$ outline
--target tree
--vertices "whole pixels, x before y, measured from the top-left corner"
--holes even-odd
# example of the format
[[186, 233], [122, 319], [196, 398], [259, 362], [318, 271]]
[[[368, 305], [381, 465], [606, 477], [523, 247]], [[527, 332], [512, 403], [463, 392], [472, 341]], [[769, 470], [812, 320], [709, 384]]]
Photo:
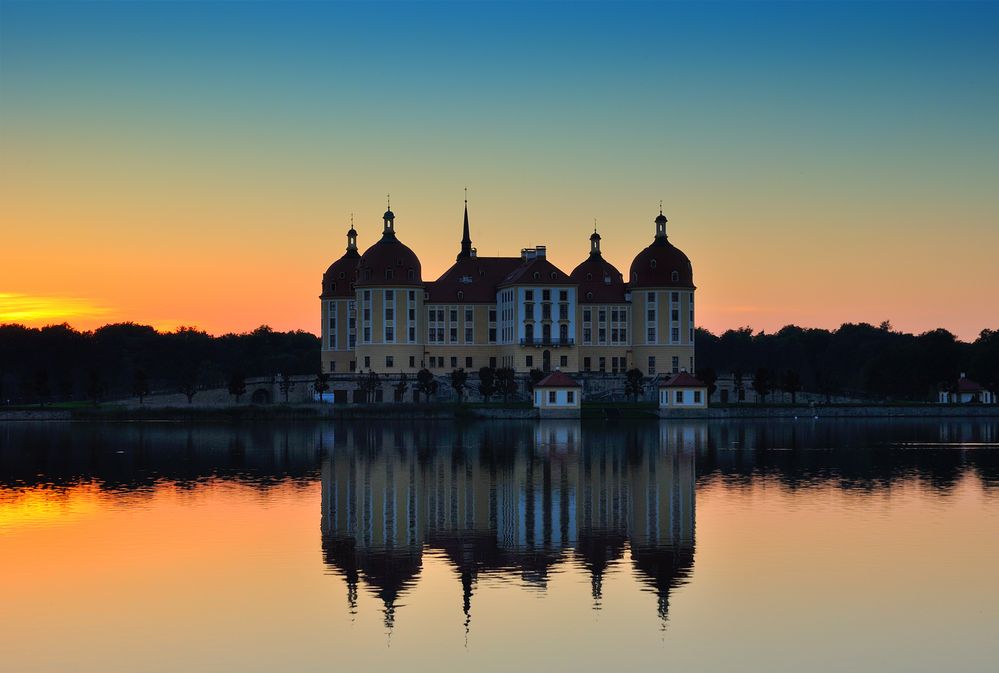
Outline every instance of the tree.
[[482, 396], [484, 401], [488, 403], [489, 400], [496, 391], [495, 386], [495, 370], [491, 367], [482, 367], [479, 371], [479, 391]]
[[781, 386], [785, 393], [791, 394], [791, 404], [796, 404], [796, 394], [802, 390], [800, 377], [795, 369], [788, 369], [784, 374], [781, 382]]
[[295, 382], [287, 371], [283, 371], [280, 376], [279, 385], [279, 389], [283, 396], [286, 404], [289, 402], [290, 392], [295, 388]]
[[532, 368], [529, 373], [528, 383], [527, 388], [529, 393], [533, 393], [534, 388], [540, 381], [544, 379], [546, 375], [545, 372], [537, 368]]
[[456, 392], [458, 394], [459, 402], [464, 401], [464, 394], [468, 378], [467, 374], [463, 368], [453, 370], [450, 374], [450, 382], [452, 387]]
[[633, 402], [637, 402], [638, 398], [644, 391], [644, 375], [640, 369], [636, 368], [632, 368], [626, 372], [625, 392], [632, 398]]
[[696, 373], [696, 377], [707, 386], [707, 396], [709, 401], [717, 389], [716, 383], [718, 378], [717, 374], [713, 368], [707, 367], [700, 370]]
[[753, 379], [752, 384], [753, 389], [757, 394], [761, 403], [765, 401], [766, 396], [771, 392], [772, 386], [768, 371], [764, 368], [759, 368], [756, 372]]
[[49, 399], [50, 393], [48, 371], [41, 369], [35, 372], [33, 387], [33, 393], [40, 406], [44, 406], [45, 402]]
[[743, 393], [745, 389], [744, 385], [743, 374], [741, 370], [737, 369], [733, 373], [733, 392], [734, 392], [736, 401], [742, 401], [744, 398]]
[[424, 368], [419, 371], [416, 376], [417, 384], [417, 390], [425, 395], [425, 401], [429, 403], [430, 396], [436, 394], [438, 388], [438, 384], [433, 375], [428, 369]]
[[404, 401], [404, 397], [409, 385], [407, 373], [403, 372], [400, 376], [399, 382], [394, 386], [395, 394], [395, 401], [400, 402]]
[[241, 372], [237, 371], [232, 371], [228, 377], [227, 386], [229, 394], [233, 396], [238, 405], [241, 395], [245, 394], [247, 388], [245, 375]]
[[132, 392], [139, 399], [140, 405], [144, 403], [144, 397], [150, 393], [150, 389], [147, 372], [143, 369], [140, 368], [133, 371]]
[[329, 382], [329, 374], [319, 370], [313, 383], [313, 389], [319, 399], [321, 399], [323, 394], [329, 391], [330, 387]]
[[92, 369], [88, 372], [87, 383], [87, 396], [93, 405], [97, 406], [105, 391], [105, 386], [101, 372], [97, 369]]
[[495, 375], [495, 384], [498, 393], [502, 395], [504, 402], [508, 401], [510, 395], [515, 394], [517, 389], [516, 376], [514, 370], [509, 367], [501, 367], [496, 370]]

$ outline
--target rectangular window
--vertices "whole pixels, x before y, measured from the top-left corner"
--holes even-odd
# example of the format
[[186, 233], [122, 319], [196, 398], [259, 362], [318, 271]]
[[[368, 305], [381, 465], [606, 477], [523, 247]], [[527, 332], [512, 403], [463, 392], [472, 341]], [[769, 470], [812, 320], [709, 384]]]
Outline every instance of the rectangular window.
[[497, 331], [495, 327], [490, 327], [488, 331], [489, 339], [489, 343], [495, 343], [497, 338]]
[[583, 332], [583, 340], [585, 344], [589, 344], [591, 342], [592, 334], [591, 328], [587, 327], [584, 327]]
[[415, 356], [409, 356], [409, 367], [411, 368], [415, 368]]
[[495, 323], [496, 321], [497, 316], [497, 312], [495, 308], [490, 308], [488, 314], [488, 321], [491, 323]]
[[394, 357], [392, 356], [385, 356], [385, 367], [388, 368], [392, 368], [394, 365]]
[[647, 343], [652, 344], [656, 343], [656, 328], [650, 326], [647, 330]]
[[473, 358], [471, 357], [466, 357], [465, 360], [465, 368], [471, 370], [473, 367]]
[[602, 323], [606, 322], [606, 310], [602, 309], [601, 308], [598, 312], [598, 322]]
[[684, 400], [684, 391], [678, 389], [675, 393], [675, 402], [678, 404], [683, 404]]
[[559, 300], [563, 302], [569, 301], [568, 300], [568, 291], [566, 290], [560, 290], [559, 293]]
[[551, 303], [542, 303], [542, 320], [551, 320]]
[[545, 301], [550, 301], [551, 297], [551, 292], [549, 289], [546, 289], [542, 290], [542, 300]]
[[679, 309], [675, 308], [674, 307], [671, 311], [671, 320], [675, 322], [680, 320], [679, 319]]
[[408, 329], [408, 340], [411, 344], [416, 341], [416, 327], [411, 325]]
[[533, 290], [525, 290], [525, 301], [533, 301], [534, 297], [534, 295]]
[[392, 290], [385, 290], [384, 293], [384, 297], [386, 302], [394, 301], [394, 291]]
[[568, 365], [568, 356], [564, 355], [560, 356], [560, 367], [567, 367]]
[[465, 338], [465, 343], [473, 343], [473, 328], [468, 325], [465, 329], [464, 340]]
[[556, 391], [549, 391], [548, 398], [549, 404], [554, 404], [556, 403], [557, 395]]
[[648, 375], [654, 375], [656, 372], [656, 360], [655, 356], [649, 356], [647, 366], [648, 364], [647, 371]]
[[673, 356], [671, 362], [672, 373], [679, 373], [679, 356]]
[[568, 320], [568, 304], [559, 304], [559, 320]]
[[457, 315], [458, 317], [457, 309], [452, 308], [449, 312], [449, 319], [451, 323], [457, 323], [458, 319]]
[[456, 327], [452, 327], [449, 331], [449, 335], [450, 343], [456, 343], [458, 340], [458, 331]]
[[356, 360], [351, 360], [349, 370], [350, 368], [350, 372], [355, 372], [356, 370]]
[[602, 344], [606, 343], [606, 329], [601, 327], [598, 331], [598, 343]]
[[526, 367], [533, 367], [533, 356], [528, 355], [525, 359], [525, 363]]
[[584, 309], [583, 312], [583, 323], [587, 323], [591, 322], [591, 310], [589, 309]]
[[370, 369], [370, 356], [365, 356], [364, 359], [364, 365], [365, 369]]
[[336, 362], [334, 361], [330, 361], [330, 372], [335, 372], [336, 370]]
[[679, 293], [677, 292], [672, 292], [671, 295], [671, 301], [675, 303], [675, 302], [679, 302]]
[[450, 356], [450, 366], [453, 368], [457, 368], [457, 366], [458, 360], [456, 356], [452, 356], [451, 358]]
[[606, 370], [606, 358], [604, 357], [599, 357], [598, 362], [598, 367], [600, 372], [605, 372]]
[[497, 364], [497, 362], [496, 357], [490, 357], [489, 360], [489, 367], [495, 369]]
[[385, 342], [394, 342], [394, 328], [389, 325], [385, 325]]
[[671, 330], [671, 339], [673, 343], [678, 343], [680, 340], [680, 335], [679, 328], [673, 327]]
[[566, 396], [566, 400], [568, 404], [574, 404], [574, 397], [575, 399], [574, 391], [567, 391]]
[[584, 357], [583, 362], [583, 367], [584, 371], [590, 371], [591, 369], [591, 358], [589, 357]]
[[650, 303], [655, 303], [656, 299], [655, 294], [654, 292], [648, 292], [647, 295], [647, 302]]
[[656, 312], [655, 308], [651, 308], [647, 310], [647, 322], [656, 322]]
[[693, 401], [696, 405], [701, 403], [701, 391], [697, 390], [693, 391]]
[[365, 326], [363, 332], [363, 337], [365, 342], [370, 342], [371, 340], [371, 329], [369, 326]]

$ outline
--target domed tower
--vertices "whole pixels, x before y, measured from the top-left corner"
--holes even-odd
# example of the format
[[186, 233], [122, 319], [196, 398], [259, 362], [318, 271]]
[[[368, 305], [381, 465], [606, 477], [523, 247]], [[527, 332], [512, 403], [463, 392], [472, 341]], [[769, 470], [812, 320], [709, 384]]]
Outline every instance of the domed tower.
[[571, 280], [579, 286], [578, 292], [579, 364], [582, 371], [624, 372], [629, 368], [628, 355], [631, 334], [630, 323], [630, 308], [626, 299], [625, 284], [622, 275], [615, 266], [602, 257], [600, 246], [601, 238], [595, 227], [590, 239], [590, 255], [574, 269], [570, 275]]
[[357, 314], [357, 369], [391, 375], [404, 372], [413, 373], [421, 370], [423, 354], [422, 321], [424, 293], [420, 262], [416, 254], [396, 237], [394, 213], [389, 209], [383, 214], [383, 233], [381, 239], [368, 248], [359, 259], [355, 291]]
[[321, 298], [321, 358], [323, 371], [336, 374], [350, 371], [350, 364], [353, 359], [356, 334], [351, 318], [354, 311], [354, 285], [360, 256], [357, 249], [357, 234], [352, 222], [347, 234], [347, 247], [344, 255], [330, 265], [323, 276]]
[[631, 297], [634, 365], [650, 376], [695, 370], [694, 347], [694, 287], [691, 263], [685, 254], [669, 242], [667, 235], [667, 219], [661, 210], [655, 221], [655, 236], [653, 242], [635, 257], [630, 268], [628, 289]]

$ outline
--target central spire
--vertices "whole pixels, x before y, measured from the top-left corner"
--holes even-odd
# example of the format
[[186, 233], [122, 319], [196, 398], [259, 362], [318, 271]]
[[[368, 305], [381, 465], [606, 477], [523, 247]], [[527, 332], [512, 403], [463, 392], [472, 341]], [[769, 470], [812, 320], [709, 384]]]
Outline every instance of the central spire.
[[464, 213], [463, 230], [463, 236], [461, 242], [461, 249], [456, 258], [458, 260], [472, 256], [472, 244], [470, 236], [467, 202], [467, 186], [465, 189]]

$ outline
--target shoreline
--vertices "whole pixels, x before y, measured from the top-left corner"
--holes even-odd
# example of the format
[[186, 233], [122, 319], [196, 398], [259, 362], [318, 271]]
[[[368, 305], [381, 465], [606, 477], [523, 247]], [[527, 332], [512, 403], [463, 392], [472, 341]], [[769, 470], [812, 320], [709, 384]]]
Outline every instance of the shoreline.
[[[288, 420], [539, 420], [537, 410], [522, 403], [488, 405], [441, 403], [414, 405], [393, 405], [379, 404], [336, 407], [314, 404], [253, 406], [129, 407], [113, 405], [70, 408], [0, 409], [0, 422], [93, 421], [123, 421], [230, 422]], [[755, 405], [721, 406], [704, 409], [660, 411], [651, 403], [618, 403], [603, 405], [584, 405], [578, 418], [584, 420], [718, 420], [791, 419], [805, 420], [878, 418], [999, 418], [999, 405], [913, 405], [896, 404], [874, 405]]]

